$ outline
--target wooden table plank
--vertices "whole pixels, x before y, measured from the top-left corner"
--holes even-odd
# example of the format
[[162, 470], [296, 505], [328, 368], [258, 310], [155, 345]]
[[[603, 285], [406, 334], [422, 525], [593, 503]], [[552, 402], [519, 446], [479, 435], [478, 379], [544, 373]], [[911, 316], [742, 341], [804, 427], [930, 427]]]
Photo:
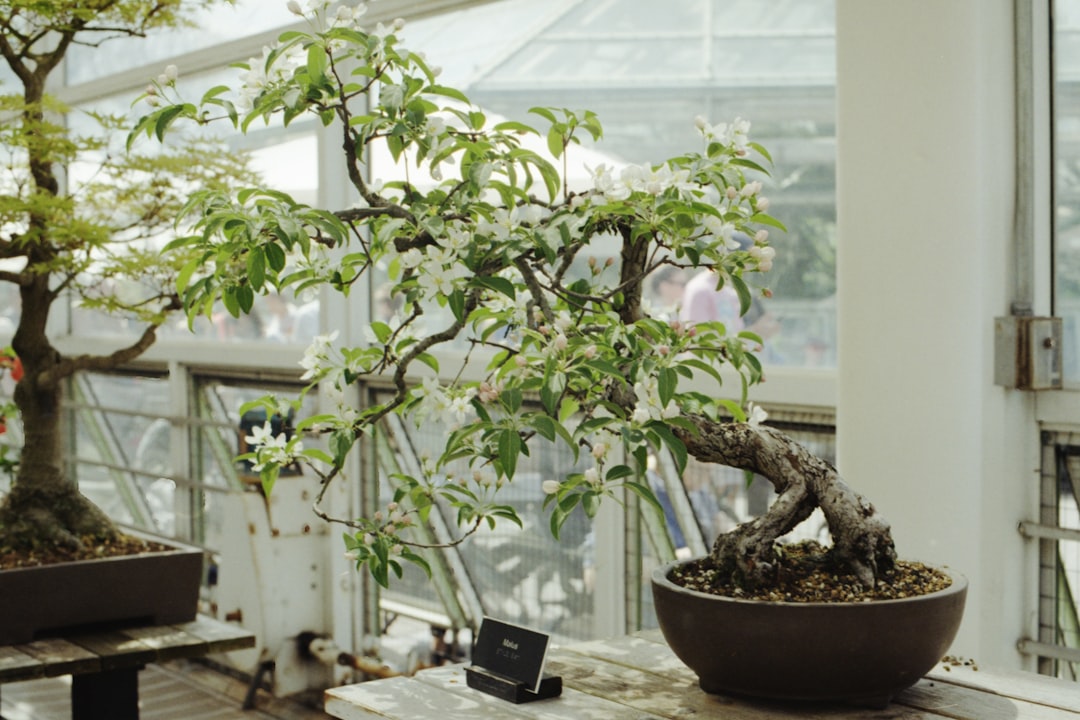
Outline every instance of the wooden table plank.
[[195, 621], [174, 626], [184, 632], [204, 640], [208, 645], [208, 652], [213, 653], [250, 648], [255, 646], [255, 637], [251, 632], [237, 625], [224, 623], [205, 616], [198, 616]]
[[1077, 683], [1032, 673], [1003, 672], [992, 669], [975, 669], [969, 666], [956, 666], [940, 664], [927, 675], [929, 679], [970, 688], [1010, 698], [1048, 706], [1080, 714], [1080, 687]]
[[656, 673], [652, 671], [570, 651], [555, 653], [548, 665], [548, 672], [562, 675], [565, 685], [641, 710], [653, 713], [662, 717], [679, 718], [692, 714], [708, 717], [721, 717], [732, 720], [761, 720], [765, 718], [820, 718], [824, 720], [858, 719], [909, 720], [945, 717], [917, 709], [892, 706], [883, 710], [849, 705], [789, 703], [707, 694], [700, 690], [696, 674], [684, 666]]
[[134, 639], [155, 650], [158, 662], [177, 659], [183, 659], [204, 656], [210, 652], [210, 646], [209, 641], [185, 631], [179, 626], [164, 625], [123, 629], [121, 633], [126, 636]]
[[1001, 696], [994, 693], [976, 690], [933, 679], [924, 678], [914, 686], [897, 695], [891, 707], [904, 706], [929, 712], [939, 713], [955, 720], [1039, 720], [1063, 720], [1067, 717], [1076, 718], [1073, 714], [1058, 709]]
[[0, 647], [0, 682], [9, 682], [40, 678], [44, 676], [44, 666], [41, 661], [10, 646]]
[[39, 660], [42, 664], [44, 677], [51, 677], [88, 672], [96, 672], [101, 670], [101, 661], [97, 655], [82, 647], [60, 638], [51, 638], [36, 641], [25, 645], [14, 646], [15, 650]]
[[101, 670], [105, 671], [143, 666], [157, 660], [157, 651], [137, 640], [118, 631], [75, 635], [69, 638], [72, 643], [84, 648], [99, 657], [101, 662]]
[[622, 720], [662, 720], [661, 716], [635, 710], [611, 701], [564, 686], [561, 696], [516, 705], [484, 694], [468, 686], [463, 665], [449, 665], [419, 672], [414, 678], [415, 682], [430, 685], [451, 694], [466, 696], [479, 699], [487, 705], [483, 718], [528, 718], [532, 720], [566, 720], [570, 718], [618, 718]]
[[695, 677], [692, 672], [671, 650], [667, 644], [655, 642], [647, 637], [633, 635], [617, 638], [609, 641], [603, 640], [581, 643], [558, 649], [560, 653], [571, 652], [653, 672], [657, 674], [679, 677]]
[[343, 720], [358, 720], [370, 718], [437, 718], [441, 720], [468, 720], [502, 718], [526, 720], [527, 716], [516, 713], [514, 704], [503, 702], [505, 712], [494, 714], [487, 695], [474, 691], [467, 695], [446, 692], [436, 687], [405, 677], [395, 677], [377, 681], [326, 690], [324, 711]]

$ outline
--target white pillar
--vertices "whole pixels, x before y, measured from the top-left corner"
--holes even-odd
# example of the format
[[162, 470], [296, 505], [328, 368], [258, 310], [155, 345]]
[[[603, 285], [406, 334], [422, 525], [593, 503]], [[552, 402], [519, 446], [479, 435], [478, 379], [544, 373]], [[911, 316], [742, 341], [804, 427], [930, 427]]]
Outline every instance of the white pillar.
[[953, 567], [970, 578], [967, 614], [953, 651], [988, 665], [1020, 667], [1015, 644], [1025, 629], [1030, 570], [1029, 552], [1016, 530], [1018, 521], [1035, 513], [1037, 432], [1028, 396], [993, 385], [993, 317], [1008, 313], [1010, 248], [1014, 199], [1014, 115], [1012, 9], [1011, 0], [837, 0], [838, 192], [839, 256], [838, 467], [850, 484], [869, 498], [892, 523], [900, 556]]

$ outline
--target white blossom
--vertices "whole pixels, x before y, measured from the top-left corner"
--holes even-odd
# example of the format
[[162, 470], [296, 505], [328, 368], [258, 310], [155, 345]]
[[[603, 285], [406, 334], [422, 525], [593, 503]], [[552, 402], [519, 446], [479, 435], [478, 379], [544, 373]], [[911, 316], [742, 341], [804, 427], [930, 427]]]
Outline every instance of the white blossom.
[[445, 266], [434, 263], [426, 263], [420, 269], [421, 273], [418, 278], [419, 284], [427, 295], [438, 295], [448, 296], [452, 294], [459, 283], [470, 276], [469, 270], [461, 263]]
[[336, 330], [328, 334], [316, 336], [308, 347], [299, 363], [305, 370], [300, 379], [305, 380], [313, 379], [326, 369], [325, 365], [329, 360], [329, 348], [338, 335], [338, 331]]
[[245, 437], [245, 442], [251, 447], [256, 447], [266, 445], [273, 437], [271, 423], [267, 422], [262, 426], [258, 426], [252, 427], [250, 436]]
[[748, 417], [747, 422], [750, 426], [756, 427], [766, 420], [768, 416], [767, 412], [762, 408], [752, 402], [750, 402], [747, 407], [747, 413]]

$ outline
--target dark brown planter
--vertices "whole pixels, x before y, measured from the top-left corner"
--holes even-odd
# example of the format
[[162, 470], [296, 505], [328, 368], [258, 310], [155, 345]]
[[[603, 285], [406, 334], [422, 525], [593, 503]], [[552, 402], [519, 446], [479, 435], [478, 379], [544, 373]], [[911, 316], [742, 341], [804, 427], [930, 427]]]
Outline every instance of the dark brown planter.
[[146, 538], [174, 546], [173, 550], [0, 571], [0, 645], [21, 644], [83, 628], [101, 628], [111, 626], [171, 624], [195, 620], [203, 569], [203, 553], [200, 549], [157, 538]]
[[659, 628], [674, 653], [698, 675], [702, 689], [709, 693], [744, 695], [788, 700], [843, 701], [882, 707], [898, 692], [914, 684], [945, 655], [960, 625], [968, 585], [964, 577], [945, 569], [953, 584], [944, 590], [913, 598], [855, 603], [794, 603], [741, 600], [688, 590], [667, 579], [676, 562], [657, 568], [651, 579]]

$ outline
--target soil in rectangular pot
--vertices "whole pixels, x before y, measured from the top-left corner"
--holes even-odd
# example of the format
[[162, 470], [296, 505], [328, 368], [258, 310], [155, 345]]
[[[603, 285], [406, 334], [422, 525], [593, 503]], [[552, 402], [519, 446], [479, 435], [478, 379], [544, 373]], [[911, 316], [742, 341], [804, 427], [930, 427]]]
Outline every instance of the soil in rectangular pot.
[[142, 553], [168, 551], [169, 546], [121, 533], [113, 542], [89, 545], [76, 550], [60, 547], [46, 547], [29, 551], [23, 550], [16, 551], [0, 547], [0, 570], [29, 567], [65, 562], [79, 561], [138, 554]]

